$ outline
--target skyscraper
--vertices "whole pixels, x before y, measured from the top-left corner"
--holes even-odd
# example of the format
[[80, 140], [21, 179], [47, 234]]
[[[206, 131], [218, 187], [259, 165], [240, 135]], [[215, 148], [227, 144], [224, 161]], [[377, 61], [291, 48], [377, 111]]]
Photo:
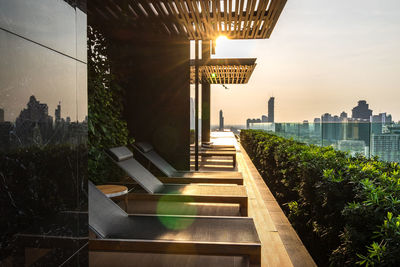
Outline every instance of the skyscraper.
[[369, 104], [364, 100], [360, 100], [359, 102], [358, 100], [358, 105], [352, 109], [352, 118], [355, 119], [368, 120], [369, 122], [371, 115], [372, 117], [372, 110], [369, 109]]
[[269, 101], [268, 102], [268, 122], [274, 122], [274, 97], [270, 97]]
[[55, 122], [57, 126], [61, 121], [61, 102], [59, 102], [58, 106], [57, 104], [57, 109], [55, 111]]
[[40, 131], [42, 140], [47, 141], [51, 137], [53, 128], [53, 121], [52, 117], [48, 115], [48, 108], [47, 104], [41, 103], [32, 95], [30, 98], [26, 108], [21, 111], [19, 116], [16, 120], [16, 133], [24, 145], [31, 145], [34, 139], [35, 127], [37, 127]]
[[224, 121], [223, 112], [224, 111], [220, 110], [219, 115], [219, 130], [222, 131], [224, 130]]
[[0, 109], [0, 123], [3, 122], [4, 122], [4, 110], [2, 109]]

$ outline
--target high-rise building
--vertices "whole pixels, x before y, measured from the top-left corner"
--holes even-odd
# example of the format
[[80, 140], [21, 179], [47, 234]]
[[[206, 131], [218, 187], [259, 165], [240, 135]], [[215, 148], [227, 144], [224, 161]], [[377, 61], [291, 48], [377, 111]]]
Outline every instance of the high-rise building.
[[59, 102], [58, 106], [57, 104], [57, 109], [55, 111], [55, 124], [58, 125], [61, 121], [61, 102]]
[[269, 101], [268, 102], [268, 122], [274, 122], [274, 97], [270, 97]]
[[256, 123], [260, 123], [262, 122], [261, 119], [257, 118], [256, 120], [255, 118], [251, 119], [250, 118], [246, 120], [246, 123], [247, 129], [250, 129], [250, 125], [252, 122], [252, 124]]
[[223, 112], [224, 111], [220, 110], [219, 115], [219, 130], [222, 131], [224, 130], [224, 121]]
[[268, 116], [264, 115], [262, 115], [261, 118], [261, 122], [268, 122]]
[[372, 138], [372, 155], [374, 156], [378, 156], [381, 160], [393, 162], [400, 162], [400, 134], [390, 133], [388, 134], [381, 134], [373, 135]]
[[371, 116], [372, 116], [372, 111], [373, 110], [369, 109], [369, 104], [364, 100], [360, 100], [359, 102], [358, 100], [358, 105], [352, 109], [352, 118], [355, 119], [365, 120], [369, 121]]
[[48, 108], [47, 104], [41, 103], [32, 95], [30, 98], [26, 108], [21, 111], [19, 116], [16, 120], [16, 133], [24, 145], [29, 145], [33, 144], [34, 138], [34, 129], [36, 126], [40, 130], [43, 141], [47, 141], [51, 137], [52, 133], [53, 121], [52, 117], [48, 115]]
[[0, 123], [3, 122], [4, 122], [4, 110], [2, 109], [0, 109]]
[[322, 115], [321, 118], [321, 122], [325, 123], [328, 122], [333, 122], [333, 118], [331, 114], [330, 113], [326, 113]]
[[371, 116], [371, 121], [370, 119], [371, 125], [371, 130], [372, 134], [381, 134], [384, 132], [385, 128], [385, 126], [391, 125], [393, 123], [391, 114], [384, 113], [380, 113], [377, 115], [375, 115]]

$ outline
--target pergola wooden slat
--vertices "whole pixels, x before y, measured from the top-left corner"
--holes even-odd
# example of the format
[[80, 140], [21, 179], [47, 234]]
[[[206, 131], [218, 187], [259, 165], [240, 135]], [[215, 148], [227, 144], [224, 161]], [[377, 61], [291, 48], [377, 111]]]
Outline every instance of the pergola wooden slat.
[[[210, 59], [205, 62], [201, 60], [199, 62], [199, 74], [201, 77], [199, 81], [207, 82], [211, 84], [244, 84], [248, 82], [256, 66], [256, 59], [252, 58], [240, 59]], [[195, 75], [194, 60], [191, 60], [191, 83], [194, 84], [195, 80]]]
[[103, 1], [97, 0], [92, 0], [97, 8], [92, 8], [89, 12], [91, 16], [98, 16], [109, 21], [117, 21], [129, 26], [134, 30], [137, 28], [155, 33], [163, 33], [172, 36], [177, 36], [184, 37], [190, 40], [215, 40], [218, 36], [223, 35], [231, 39], [264, 39], [269, 38], [282, 11], [287, 1], [288, 0], [122, 0], [107, 0]]

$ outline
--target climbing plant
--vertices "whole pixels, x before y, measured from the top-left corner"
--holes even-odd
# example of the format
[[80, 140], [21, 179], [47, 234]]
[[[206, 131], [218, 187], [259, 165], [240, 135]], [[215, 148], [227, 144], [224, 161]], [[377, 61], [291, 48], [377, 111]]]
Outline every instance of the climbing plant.
[[122, 120], [123, 104], [123, 90], [119, 85], [112, 72], [109, 59], [107, 55], [107, 39], [97, 30], [89, 25], [88, 30], [88, 107], [89, 111], [88, 132], [88, 171], [89, 179], [96, 183], [102, 183], [112, 180], [117, 180], [123, 175], [119, 169], [114, 165], [105, 152], [108, 148], [133, 143], [133, 139], [129, 137], [129, 133], [126, 121]]

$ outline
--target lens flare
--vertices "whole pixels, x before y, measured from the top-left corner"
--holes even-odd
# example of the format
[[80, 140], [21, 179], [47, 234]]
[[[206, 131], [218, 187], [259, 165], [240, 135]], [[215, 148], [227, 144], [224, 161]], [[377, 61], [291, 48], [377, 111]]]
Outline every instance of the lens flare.
[[160, 198], [157, 204], [157, 213], [159, 221], [168, 229], [177, 230], [185, 229], [193, 223], [194, 219], [193, 217], [182, 217], [168, 216], [168, 214], [172, 214], [197, 215], [197, 207], [189, 204], [190, 202], [194, 202], [192, 198], [188, 197], [184, 199], [177, 202], [176, 196], [172, 195], [165, 195]]

